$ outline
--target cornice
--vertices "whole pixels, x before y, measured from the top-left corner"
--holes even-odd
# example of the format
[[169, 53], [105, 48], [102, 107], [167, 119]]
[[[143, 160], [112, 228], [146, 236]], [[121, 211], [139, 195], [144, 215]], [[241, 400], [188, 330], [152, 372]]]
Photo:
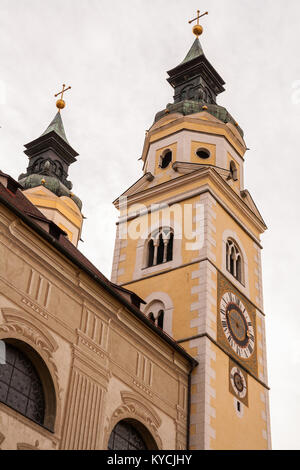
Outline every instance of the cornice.
[[[135, 194], [128, 196], [128, 204], [142, 203], [149, 195], [153, 198], [163, 196], [171, 191], [175, 188], [179, 188], [196, 180], [201, 184], [201, 180], [208, 176], [226, 196], [243, 214], [257, 229], [262, 234], [267, 228], [263, 220], [259, 218], [241, 198], [224, 180], [213, 167], [206, 167], [192, 172], [192, 173], [182, 175], [176, 178], [158, 185], [141, 191]], [[197, 196], [205, 192], [209, 192], [214, 198], [258, 244], [260, 242], [257, 238], [238, 218], [219, 196], [215, 193], [211, 187], [206, 184], [201, 187], [170, 197], [167, 197], [156, 202], [156, 204], [166, 204], [170, 206], [181, 201]], [[132, 213], [127, 216], [121, 217], [117, 223], [122, 223], [143, 214], [151, 211], [151, 206], [147, 206], [145, 211]], [[119, 208], [118, 199], [114, 205]]]
[[[168, 122], [160, 127], [155, 127], [157, 128], [148, 131], [145, 140], [141, 159], [145, 162], [150, 145], [155, 142], [160, 140], [167, 136], [155, 138], [156, 135], [173, 127], [182, 124], [182, 128], [178, 130], [171, 131], [168, 135], [169, 136], [185, 130], [188, 131], [193, 131], [190, 127], [183, 125], [186, 123], [191, 124], [202, 125], [208, 127], [214, 128], [218, 127], [224, 132], [213, 132], [214, 135], [217, 135], [225, 138], [230, 145], [237, 151], [242, 159], [244, 154], [247, 149], [244, 143], [240, 142], [238, 138], [234, 134], [230, 127], [220, 121], [202, 119], [195, 117], [188, 116], [184, 116]], [[195, 130], [194, 132], [201, 132], [203, 131]], [[205, 133], [209, 133], [206, 128]], [[226, 136], [226, 133], [228, 133], [230, 137]]]
[[248, 374], [258, 382], [265, 388], [270, 391], [270, 387], [253, 373], [247, 368], [237, 359], [224, 348], [220, 343], [215, 340], [207, 333], [202, 333], [197, 335], [177, 340], [179, 344], [183, 343], [200, 338], [206, 337], [207, 338], [224, 353], [227, 355], [236, 363]]

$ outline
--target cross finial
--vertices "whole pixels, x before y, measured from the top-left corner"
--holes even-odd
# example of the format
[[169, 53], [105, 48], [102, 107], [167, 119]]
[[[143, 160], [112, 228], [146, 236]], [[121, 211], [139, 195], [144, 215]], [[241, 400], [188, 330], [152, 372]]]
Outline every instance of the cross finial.
[[64, 84], [63, 85], [62, 91], [54, 95], [56, 97], [60, 95], [61, 95], [61, 98], [56, 102], [56, 106], [59, 110], [59, 111], [65, 107], [65, 101], [63, 100], [63, 96], [66, 91], [72, 88], [71, 87], [70, 85], [68, 88], [64, 88], [67, 86]]
[[197, 20], [197, 24], [193, 26], [193, 32], [197, 37], [201, 35], [203, 31], [203, 29], [201, 25], [199, 23], [199, 19], [204, 16], [208, 14], [208, 12], [206, 12], [200, 15], [200, 10], [197, 10], [197, 16], [193, 19], [189, 21], [189, 24]]

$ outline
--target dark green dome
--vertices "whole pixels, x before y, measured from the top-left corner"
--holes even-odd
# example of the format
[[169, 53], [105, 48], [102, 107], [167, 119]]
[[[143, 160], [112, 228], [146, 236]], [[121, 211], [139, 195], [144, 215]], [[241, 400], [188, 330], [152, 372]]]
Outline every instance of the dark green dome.
[[[55, 194], [59, 197], [64, 196], [70, 197], [75, 203], [81, 211], [82, 207], [82, 201], [75, 195], [64, 185], [59, 181], [59, 179], [54, 176], [50, 176], [39, 174], [32, 174], [26, 177], [19, 179], [19, 183], [23, 186], [24, 189], [28, 189], [40, 186], [42, 185]], [[44, 183], [41, 181], [44, 180]]]

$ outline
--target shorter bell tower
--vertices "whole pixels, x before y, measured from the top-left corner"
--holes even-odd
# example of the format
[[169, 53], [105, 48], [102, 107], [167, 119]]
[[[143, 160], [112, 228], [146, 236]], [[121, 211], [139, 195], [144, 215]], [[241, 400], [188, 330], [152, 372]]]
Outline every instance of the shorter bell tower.
[[83, 218], [81, 211], [82, 207], [82, 202], [72, 191], [72, 183], [68, 179], [69, 166], [76, 161], [78, 154], [71, 146], [68, 141], [66, 136], [60, 111], [65, 107], [65, 103], [63, 99], [63, 93], [71, 87], [65, 89], [65, 85], [63, 85], [63, 91], [54, 96], [62, 95], [62, 98], [58, 100], [56, 104], [58, 111], [54, 118], [45, 131], [41, 136], [25, 145], [26, 150], [23, 152], [29, 157], [29, 163], [26, 173], [19, 175], [19, 182], [24, 188], [24, 193], [32, 203], [36, 205], [46, 217], [56, 223], [61, 229], [65, 231], [70, 241], [77, 246], [81, 233]]

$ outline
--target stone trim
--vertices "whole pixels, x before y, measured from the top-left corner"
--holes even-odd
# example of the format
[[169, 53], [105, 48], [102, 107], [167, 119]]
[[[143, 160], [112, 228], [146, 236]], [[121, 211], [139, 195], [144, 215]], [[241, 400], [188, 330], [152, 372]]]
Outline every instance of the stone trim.
[[104, 448], [107, 449], [110, 435], [117, 423], [125, 419], [133, 419], [143, 424], [155, 442], [159, 450], [163, 450], [162, 440], [159, 434], [158, 430], [161, 425], [161, 419], [153, 408], [149, 404], [145, 405], [143, 399], [138, 395], [132, 392], [122, 391], [121, 396], [122, 404], [115, 410], [110, 418], [106, 417], [106, 423], [104, 429], [104, 441], [103, 439]]
[[256, 301], [258, 306], [262, 309], [263, 309], [263, 297], [262, 280], [262, 276], [261, 255], [261, 251], [259, 247], [254, 243], [253, 242], [254, 251], [255, 249], [254, 262], [256, 267], [254, 272], [255, 278], [255, 287], [257, 294], [255, 298]]
[[[192, 180], [207, 176], [208, 173], [218, 185], [221, 190], [225, 191], [232, 201], [244, 214], [260, 231], [262, 233], [266, 227], [261, 225], [263, 221], [259, 220], [257, 216], [253, 213], [249, 207], [237, 194], [229, 185], [224, 186], [225, 183], [222, 177], [211, 167], [207, 167], [202, 169], [169, 181], [155, 187], [149, 188], [149, 195], [151, 189], [152, 196], [159, 195], [172, 189], [176, 182], [178, 187], [185, 185], [187, 176]], [[169, 206], [197, 196], [206, 193], [210, 193], [215, 200], [249, 236], [261, 249], [260, 240], [245, 226], [243, 222], [239, 220], [235, 214], [218, 196], [211, 187], [206, 184], [199, 188], [183, 192], [176, 196], [172, 196], [171, 198], [165, 198], [157, 202], [157, 204], [166, 204]], [[141, 200], [144, 200], [147, 195], [145, 192], [135, 194], [134, 196], [128, 198], [129, 204], [137, 203]], [[141, 215], [140, 211], [137, 213], [130, 213], [126, 216], [120, 217], [117, 225]], [[147, 207], [145, 211], [142, 214], [143, 215], [150, 212], [151, 207]], [[258, 220], [254, 221], [254, 216]]]
[[[0, 340], [11, 339], [19, 340], [23, 343], [29, 345], [36, 353], [40, 359], [40, 369], [35, 364], [44, 387], [45, 397], [46, 403], [45, 422], [44, 426], [56, 433], [60, 432], [62, 397], [62, 390], [59, 383], [59, 375], [58, 368], [54, 359], [54, 353], [58, 350], [58, 346], [51, 334], [40, 325], [37, 326], [28, 319], [26, 313], [13, 308], [2, 308], [1, 312], [5, 321], [4, 323], [0, 324]], [[51, 387], [48, 385], [51, 377]]]
[[216, 437], [216, 431], [213, 427], [211, 418], [216, 418], [216, 410], [212, 405], [212, 399], [216, 398], [216, 390], [213, 385], [212, 381], [216, 379], [216, 373], [214, 367], [216, 359], [215, 353], [212, 349], [210, 340], [206, 337], [189, 341], [189, 348], [197, 348], [197, 359], [199, 363], [198, 367], [193, 371], [191, 382], [196, 391], [191, 396], [191, 402], [196, 408], [196, 412], [191, 414], [191, 425], [190, 444], [192, 449], [199, 450], [212, 450], [212, 442]]
[[264, 406], [264, 410], [262, 413], [262, 418], [265, 423], [265, 427], [262, 431], [263, 438], [267, 440], [267, 445], [269, 450], [273, 449], [272, 448], [271, 436], [270, 417], [269, 398], [269, 394], [266, 390], [260, 393], [261, 402], [262, 402]]

